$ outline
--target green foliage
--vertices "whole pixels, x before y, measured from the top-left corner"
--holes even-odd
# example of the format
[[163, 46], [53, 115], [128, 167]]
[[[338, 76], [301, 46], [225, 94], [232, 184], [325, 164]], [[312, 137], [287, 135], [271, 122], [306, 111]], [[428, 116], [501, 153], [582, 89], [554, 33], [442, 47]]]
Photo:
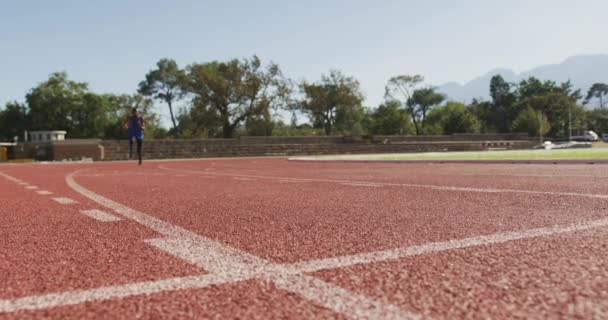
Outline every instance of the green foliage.
[[327, 135], [331, 135], [335, 125], [338, 125], [341, 130], [354, 133], [360, 130], [360, 124], [356, 121], [361, 117], [360, 108], [363, 96], [359, 88], [359, 82], [352, 77], [348, 77], [336, 70], [332, 70], [329, 75], [323, 75], [320, 81], [316, 83], [302, 82], [301, 89], [305, 98], [296, 105], [299, 110], [308, 115], [312, 122], [323, 127]]
[[173, 108], [173, 103], [182, 98], [184, 94], [181, 88], [181, 84], [184, 80], [184, 71], [180, 69], [174, 60], [165, 58], [160, 60], [157, 64], [157, 68], [149, 72], [145, 77], [146, 79], [139, 84], [139, 93], [145, 96], [152, 97], [167, 103], [169, 109], [174, 132], [177, 134], [178, 128]]
[[263, 113], [250, 117], [247, 119], [245, 124], [246, 134], [250, 136], [271, 136], [276, 123], [272, 119], [272, 117], [267, 109]]
[[585, 104], [589, 104], [593, 99], [597, 99], [599, 104], [599, 108], [605, 108], [608, 104], [608, 84], [604, 83], [594, 83], [588, 91], [587, 95], [585, 99]]
[[588, 129], [592, 130], [599, 134], [608, 134], [608, 109], [604, 108], [599, 108], [587, 111], [586, 117], [588, 126]]
[[514, 132], [526, 132], [530, 136], [538, 136], [540, 135], [545, 136], [551, 129], [551, 125], [547, 117], [543, 112], [537, 111], [530, 107], [529, 107], [520, 113], [513, 123], [512, 128]]
[[[207, 126], [220, 124], [223, 138], [232, 138], [236, 128], [249, 118], [253, 118], [288, 105], [291, 89], [288, 82], [284, 78], [278, 65], [271, 63], [263, 69], [261, 61], [256, 55], [250, 59], [239, 60], [235, 59], [225, 62], [213, 62], [198, 64], [193, 64], [187, 67], [186, 75], [182, 84], [183, 90], [193, 96], [193, 112], [184, 113], [181, 118], [191, 116], [189, 127], [204, 128], [210, 131], [218, 130]], [[199, 116], [211, 116], [213, 119], [204, 119]]]
[[541, 112], [546, 115], [548, 120], [551, 125], [551, 129], [547, 134], [553, 137], [559, 137], [564, 138], [568, 137], [569, 123], [572, 118], [572, 128], [580, 128], [584, 126], [585, 114], [584, 108], [576, 104], [574, 100], [568, 95], [566, 95], [562, 92], [555, 91], [528, 97], [518, 102], [519, 106], [524, 110], [530, 108]]
[[480, 133], [480, 124], [477, 118], [464, 104], [456, 102], [449, 102], [444, 106], [436, 107], [429, 112], [427, 119], [427, 126], [425, 129], [425, 134], [441, 134], [448, 135], [456, 133]]
[[303, 124], [295, 126], [286, 125], [281, 121], [276, 121], [272, 133], [273, 136], [321, 136], [325, 135], [324, 129], [320, 129], [316, 128], [309, 124]]
[[416, 129], [416, 134], [419, 135], [424, 132], [427, 115], [431, 108], [440, 104], [445, 100], [445, 95], [436, 92], [434, 88], [422, 88], [414, 91], [411, 97], [407, 102], [407, 111], [411, 116]]
[[0, 110], [0, 141], [11, 141], [11, 143], [16, 135], [22, 141], [24, 131], [29, 129], [31, 122], [31, 117], [25, 105], [14, 102], [8, 102], [3, 110]]
[[486, 108], [480, 118], [489, 127], [495, 128], [497, 131], [505, 133], [510, 131], [512, 123], [519, 113], [520, 109], [516, 104], [517, 100], [517, 96], [514, 85], [505, 81], [500, 75], [495, 75], [490, 82], [490, 94], [492, 101], [490, 105], [483, 106]]
[[67, 73], [52, 73], [48, 80], [38, 85], [27, 94], [26, 99], [31, 115], [31, 130], [66, 130], [70, 138], [100, 138], [104, 136], [104, 126], [109, 107], [101, 97], [88, 91], [88, 84], [68, 80]]
[[368, 126], [370, 134], [383, 135], [405, 135], [414, 134], [415, 130], [410, 117], [404, 109], [402, 109], [399, 101], [392, 100], [381, 105], [370, 114], [371, 121]]

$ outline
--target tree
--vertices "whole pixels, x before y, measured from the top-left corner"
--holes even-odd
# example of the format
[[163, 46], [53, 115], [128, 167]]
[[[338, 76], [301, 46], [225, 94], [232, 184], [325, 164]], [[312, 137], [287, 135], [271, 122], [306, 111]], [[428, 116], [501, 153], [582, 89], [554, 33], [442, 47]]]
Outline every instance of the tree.
[[342, 119], [345, 123], [349, 123], [345, 127], [350, 126], [351, 130], [355, 128], [356, 118], [354, 114], [361, 105], [363, 99], [363, 95], [360, 91], [359, 86], [359, 82], [352, 77], [348, 77], [336, 70], [332, 70], [329, 75], [323, 75], [320, 81], [316, 83], [302, 82], [301, 89], [304, 95], [304, 99], [297, 104], [297, 108], [309, 115], [311, 121], [323, 127], [325, 131], [326, 135], [331, 135], [334, 126], [338, 120]]
[[407, 104], [407, 109], [406, 109], [411, 116], [416, 129], [416, 134], [421, 135], [424, 129], [427, 115], [431, 108], [440, 104], [444, 101], [445, 97], [444, 95], [436, 92], [434, 88], [428, 88], [416, 89], [412, 94], [411, 98], [408, 99]]
[[420, 75], [401, 75], [390, 78], [385, 88], [385, 98], [388, 100], [400, 101], [403, 106], [405, 106], [407, 102], [412, 96], [414, 92], [424, 81], [424, 77]]
[[529, 107], [520, 113], [513, 123], [513, 132], [526, 132], [530, 136], [543, 136], [547, 134], [551, 130], [551, 126], [546, 115], [539, 111], [537, 111], [530, 107]]
[[448, 135], [456, 133], [478, 133], [480, 130], [480, 123], [476, 116], [471, 112], [470, 112], [464, 104], [456, 102], [448, 102], [446, 105], [432, 109], [428, 115], [427, 122], [427, 129], [424, 133], [431, 134], [441, 134]]
[[586, 115], [583, 107], [579, 106], [569, 95], [557, 92], [552, 93], [542, 94], [528, 97], [518, 102], [523, 111], [530, 107], [537, 112], [539, 111], [546, 115], [548, 120], [551, 125], [551, 129], [547, 134], [554, 137], [567, 137], [571, 121], [572, 123], [572, 128], [579, 128], [583, 125]]
[[25, 130], [28, 130], [31, 124], [31, 118], [25, 105], [15, 102], [8, 102], [3, 110], [0, 110], [0, 141], [4, 140], [11, 141], [13, 140], [15, 136], [21, 138]]
[[592, 85], [592, 86], [588, 91], [587, 95], [585, 99], [585, 104], [590, 104], [588, 103], [594, 99], [600, 100], [599, 101], [599, 107], [601, 108], [605, 108], [608, 103], [608, 84], [602, 83], [596, 83]]
[[369, 134], [386, 135], [414, 134], [415, 130], [410, 117], [405, 110], [401, 108], [401, 104], [399, 101], [391, 100], [381, 105], [371, 113], [371, 122], [369, 130]]
[[514, 85], [505, 81], [500, 75], [495, 75], [490, 82], [490, 95], [492, 99], [491, 107], [486, 114], [485, 120], [490, 126], [495, 128], [500, 132], [510, 132], [512, 121], [516, 118], [520, 111], [516, 106], [517, 97], [514, 91]]
[[495, 111], [493, 104], [489, 101], [482, 101], [474, 98], [470, 105], [467, 106], [467, 108], [480, 122], [480, 133], [494, 133], [498, 132], [498, 125], [500, 117]]
[[261, 61], [256, 55], [251, 58], [241, 60], [235, 59], [225, 62], [214, 61], [209, 63], [193, 64], [187, 67], [186, 75], [182, 84], [183, 90], [193, 96], [193, 112], [185, 113], [197, 117], [189, 120], [196, 123], [196, 127], [202, 128], [200, 124], [205, 124], [207, 120], [198, 118], [198, 116], [207, 115], [220, 120], [223, 138], [231, 138], [236, 128], [247, 119], [262, 115], [269, 111], [285, 107], [290, 104], [290, 98], [291, 88], [288, 81], [284, 78], [278, 64], [271, 63], [263, 69]]
[[419, 122], [419, 115], [416, 114], [418, 110], [410, 104], [414, 94], [422, 84], [424, 81], [424, 77], [420, 75], [401, 75], [390, 78], [385, 88], [385, 99], [399, 102], [404, 109], [407, 110], [410, 115], [415, 126], [417, 136], [421, 134], [421, 130]]
[[101, 97], [88, 91], [88, 84], [69, 80], [65, 71], [51, 74], [48, 80], [39, 84], [26, 95], [26, 100], [31, 116], [31, 125], [33, 130], [66, 130], [71, 138], [101, 138], [104, 134], [104, 128], [107, 123], [108, 106]]
[[588, 124], [588, 129], [592, 130], [600, 134], [604, 133], [608, 133], [608, 108], [598, 108], [591, 110], [587, 111], [586, 117]]
[[266, 110], [261, 113], [254, 115], [250, 117], [246, 120], [245, 125], [247, 135], [254, 136], [271, 136], [275, 125], [269, 110]]
[[167, 103], [171, 118], [174, 133], [179, 134], [173, 108], [173, 104], [184, 96], [180, 85], [184, 76], [184, 71], [178, 68], [177, 64], [174, 60], [165, 58], [160, 60], [157, 64], [157, 68], [151, 71], [146, 75], [146, 79], [140, 83], [138, 92], [142, 95], [152, 97]]

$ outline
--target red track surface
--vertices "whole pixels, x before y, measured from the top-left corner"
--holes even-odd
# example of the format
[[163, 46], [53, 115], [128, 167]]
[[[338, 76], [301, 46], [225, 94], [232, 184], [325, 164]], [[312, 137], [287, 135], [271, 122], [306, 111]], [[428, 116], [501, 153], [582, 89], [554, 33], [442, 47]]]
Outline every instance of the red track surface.
[[[147, 162], [140, 168], [134, 163], [0, 165], [0, 319], [27, 318], [316, 318], [608, 318], [608, 165], [596, 165], [313, 163], [261, 158], [253, 159]], [[99, 221], [83, 214], [82, 210], [99, 210], [119, 221]], [[77, 202], [63, 205], [52, 198], [68, 198]]]

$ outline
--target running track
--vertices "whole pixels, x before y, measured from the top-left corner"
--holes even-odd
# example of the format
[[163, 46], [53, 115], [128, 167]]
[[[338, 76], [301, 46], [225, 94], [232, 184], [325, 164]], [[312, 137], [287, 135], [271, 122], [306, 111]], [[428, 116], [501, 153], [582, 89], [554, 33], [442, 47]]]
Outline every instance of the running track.
[[561, 318], [608, 319], [608, 165], [517, 165], [342, 163], [291, 162], [281, 158], [145, 162], [142, 167], [128, 163], [2, 165], [0, 171], [0, 319], [49, 319], [264, 318], [446, 319]]

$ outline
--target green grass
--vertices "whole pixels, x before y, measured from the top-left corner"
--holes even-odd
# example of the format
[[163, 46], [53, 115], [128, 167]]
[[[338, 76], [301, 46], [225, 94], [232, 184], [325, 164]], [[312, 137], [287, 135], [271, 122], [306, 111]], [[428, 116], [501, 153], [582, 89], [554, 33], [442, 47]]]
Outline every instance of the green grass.
[[350, 155], [322, 156], [312, 157], [312, 159], [319, 160], [411, 160], [436, 160], [440, 161], [457, 160], [594, 160], [603, 159], [608, 160], [608, 148], [591, 148], [589, 149], [573, 149], [551, 150], [525, 150], [503, 151], [458, 152], [413, 153], [399, 154], [384, 154], [362, 155]]

